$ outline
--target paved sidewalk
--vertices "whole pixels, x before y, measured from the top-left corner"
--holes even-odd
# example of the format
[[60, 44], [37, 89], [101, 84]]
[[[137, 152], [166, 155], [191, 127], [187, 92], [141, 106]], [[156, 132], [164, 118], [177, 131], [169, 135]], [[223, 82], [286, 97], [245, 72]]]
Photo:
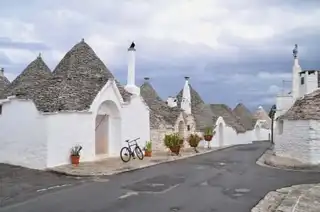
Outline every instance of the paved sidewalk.
[[124, 172], [143, 168], [166, 162], [177, 160], [194, 156], [199, 155], [210, 152], [229, 147], [230, 146], [226, 146], [221, 148], [213, 148], [209, 149], [201, 147], [197, 148], [200, 153], [195, 153], [194, 148], [183, 148], [181, 151], [179, 156], [172, 155], [170, 152], [161, 152], [153, 153], [153, 157], [144, 157], [143, 161], [137, 158], [126, 163], [121, 161], [120, 157], [113, 158], [109, 158], [104, 160], [92, 162], [84, 162], [80, 163], [78, 167], [76, 167], [70, 164], [56, 167], [48, 170], [58, 173], [74, 176], [102, 176], [115, 174]]
[[268, 193], [263, 200], [260, 201], [250, 212], [320, 212], [320, 184], [304, 184], [302, 185], [297, 185], [276, 190]]
[[320, 172], [320, 167], [319, 165], [315, 165], [305, 164], [298, 161], [294, 159], [277, 156], [274, 154], [273, 150], [269, 149], [258, 159], [257, 163], [258, 165], [281, 169], [286, 170], [299, 171], [316, 172]]

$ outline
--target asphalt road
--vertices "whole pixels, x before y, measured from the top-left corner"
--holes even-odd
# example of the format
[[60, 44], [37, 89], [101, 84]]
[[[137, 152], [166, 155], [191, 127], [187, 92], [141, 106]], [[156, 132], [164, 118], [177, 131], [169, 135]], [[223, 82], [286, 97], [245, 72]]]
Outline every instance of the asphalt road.
[[312, 183], [320, 182], [320, 174], [314, 173], [286, 171], [261, 167], [255, 164], [256, 160], [268, 148], [269, 144], [260, 142], [248, 145], [241, 145], [184, 160], [159, 165], [137, 171], [110, 176], [108, 182], [88, 182], [75, 186], [54, 191], [48, 191], [42, 195], [22, 203], [15, 204], [2, 209], [0, 211], [21, 212], [110, 212], [142, 212], [146, 211], [161, 212], [179, 211], [188, 212], [249, 212], [269, 191], [295, 184]]
[[83, 179], [77, 179], [77, 178], [60, 175], [55, 174], [48, 172], [37, 170], [29, 169], [17, 166], [14, 166], [6, 164], [0, 164], [0, 208], [13, 203], [24, 201], [27, 199], [37, 196], [42, 195], [42, 193], [49, 189], [50, 190], [57, 189], [69, 186], [73, 186], [83, 182]]

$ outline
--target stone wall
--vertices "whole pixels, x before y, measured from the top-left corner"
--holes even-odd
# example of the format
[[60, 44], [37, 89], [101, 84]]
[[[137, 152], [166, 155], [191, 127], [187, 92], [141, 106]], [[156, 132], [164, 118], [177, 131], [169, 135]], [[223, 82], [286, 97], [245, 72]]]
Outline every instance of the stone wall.
[[[186, 116], [186, 115], [181, 113], [181, 114], [177, 119], [176, 123], [173, 127], [163, 124], [158, 127], [160, 128], [155, 129], [151, 129], [151, 139], [153, 146], [153, 151], [166, 151], [167, 149], [164, 145], [164, 138], [166, 134], [179, 133], [179, 123], [183, 121], [183, 133], [185, 140], [185, 146], [187, 145], [186, 140], [187, 138], [190, 134], [195, 132], [195, 122], [193, 116], [191, 115]], [[188, 130], [188, 124], [189, 125], [189, 129], [191, 130]]]
[[[292, 158], [304, 163], [313, 163], [311, 153], [311, 149], [315, 150], [320, 147], [320, 144], [316, 145], [312, 144], [313, 140], [309, 139], [311, 134], [313, 138], [320, 137], [320, 128], [318, 122], [316, 125], [315, 123], [311, 124], [310, 121], [304, 120], [305, 121], [300, 120], [296, 121], [292, 120], [284, 120], [283, 123], [277, 122], [277, 128], [274, 135], [275, 148], [275, 152], [277, 156]], [[316, 128], [311, 130], [311, 125]]]
[[309, 145], [311, 157], [310, 155], [311, 162], [315, 164], [319, 164], [320, 162], [320, 122], [315, 120], [311, 120], [310, 122], [309, 129], [309, 141], [310, 147]]
[[165, 151], [166, 149], [166, 147], [164, 145], [164, 138], [166, 134], [170, 134], [173, 133], [173, 128], [171, 128], [163, 124], [161, 125], [160, 125], [158, 129], [151, 129], [151, 135], [150, 135], [152, 143], [152, 150], [155, 151]]

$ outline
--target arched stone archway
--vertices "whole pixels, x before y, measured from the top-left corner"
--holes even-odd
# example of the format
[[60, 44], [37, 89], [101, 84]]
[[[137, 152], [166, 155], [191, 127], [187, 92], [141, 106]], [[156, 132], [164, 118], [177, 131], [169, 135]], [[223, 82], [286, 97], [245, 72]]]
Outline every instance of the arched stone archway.
[[185, 125], [184, 127], [184, 122], [182, 121], [180, 121], [178, 125], [178, 128], [179, 136], [184, 139], [185, 135], [185, 130], [184, 129]]
[[98, 109], [97, 114], [95, 118], [95, 154], [99, 160], [99, 158], [103, 158], [111, 155], [115, 155], [120, 150], [121, 140], [121, 119], [120, 112], [116, 104], [110, 100], [102, 102]]
[[223, 125], [221, 122], [218, 126], [219, 138], [219, 147], [224, 146], [224, 132]]
[[260, 132], [260, 126], [256, 126], [255, 131], [255, 133], [257, 141], [259, 141], [261, 137]]

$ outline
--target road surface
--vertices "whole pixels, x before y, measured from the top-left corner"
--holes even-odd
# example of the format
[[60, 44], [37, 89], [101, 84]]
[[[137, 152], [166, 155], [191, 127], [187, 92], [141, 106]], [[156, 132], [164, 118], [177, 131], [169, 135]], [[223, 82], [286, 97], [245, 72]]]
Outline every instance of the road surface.
[[147, 211], [158, 212], [182, 211], [187, 212], [249, 212], [269, 191], [295, 184], [312, 183], [320, 182], [319, 173], [313, 173], [286, 171], [267, 168], [256, 165], [256, 161], [270, 145], [265, 142], [258, 142], [253, 144], [236, 146], [222, 150], [183, 160], [162, 164], [141, 170], [107, 177], [110, 180], [102, 180], [98, 182], [88, 182], [54, 191], [48, 191], [37, 197], [21, 203], [11, 205], [1, 209], [0, 211], [21, 212], [125, 212], [143, 212]]

